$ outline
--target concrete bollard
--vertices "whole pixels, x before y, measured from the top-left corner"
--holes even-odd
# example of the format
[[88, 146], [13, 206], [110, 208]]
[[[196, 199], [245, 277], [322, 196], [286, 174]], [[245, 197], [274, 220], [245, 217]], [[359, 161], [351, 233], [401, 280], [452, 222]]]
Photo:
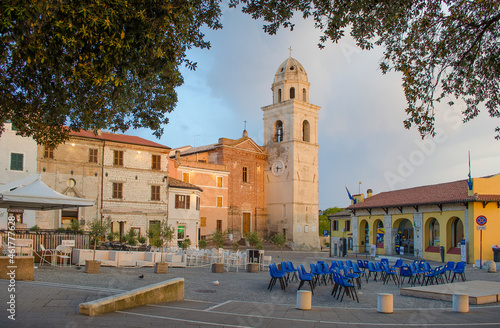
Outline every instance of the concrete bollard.
[[296, 308], [302, 310], [309, 310], [311, 309], [312, 295], [312, 291], [300, 290], [298, 291], [297, 292], [297, 304]]
[[453, 312], [466, 313], [470, 312], [469, 311], [469, 295], [465, 294], [453, 294], [452, 300], [453, 306]]
[[393, 294], [383, 293], [379, 293], [377, 299], [377, 311], [381, 313], [393, 313]]

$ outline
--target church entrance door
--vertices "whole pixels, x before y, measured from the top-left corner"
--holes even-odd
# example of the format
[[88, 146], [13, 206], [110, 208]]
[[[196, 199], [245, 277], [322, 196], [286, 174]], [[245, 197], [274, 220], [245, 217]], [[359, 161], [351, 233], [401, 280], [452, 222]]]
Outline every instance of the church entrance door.
[[243, 213], [243, 219], [242, 232], [243, 236], [244, 236], [250, 232], [250, 213]]

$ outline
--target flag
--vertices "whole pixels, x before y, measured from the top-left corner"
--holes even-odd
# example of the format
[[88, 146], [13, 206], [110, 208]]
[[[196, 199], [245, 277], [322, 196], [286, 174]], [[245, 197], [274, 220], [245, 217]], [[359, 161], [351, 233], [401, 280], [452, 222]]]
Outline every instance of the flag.
[[353, 201], [353, 204], [356, 204], [356, 199], [352, 196], [347, 187], [348, 186], [345, 186], [349, 199]]
[[470, 151], [468, 152], [469, 162], [469, 166], [468, 181], [467, 180], [469, 190], [472, 190], [473, 188], [473, 184], [471, 176], [471, 170], [470, 155]]

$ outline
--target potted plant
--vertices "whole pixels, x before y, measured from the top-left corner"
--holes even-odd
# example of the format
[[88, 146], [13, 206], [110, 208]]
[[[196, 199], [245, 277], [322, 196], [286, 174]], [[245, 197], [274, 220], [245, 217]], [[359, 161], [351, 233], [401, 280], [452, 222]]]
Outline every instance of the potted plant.
[[183, 249], [183, 251], [187, 251], [185, 250], [191, 246], [191, 242], [189, 238], [187, 238], [183, 240], [180, 245], [181, 249]]
[[281, 252], [281, 261], [284, 261], [283, 253], [283, 249], [286, 242], [286, 238], [284, 234], [282, 233], [272, 235], [270, 239], [271, 243], [280, 248]]
[[207, 247], [207, 243], [206, 240], [203, 239], [199, 240], [198, 245], [198, 247], [201, 249], [205, 249]]
[[164, 220], [156, 224], [152, 225], [148, 233], [149, 239], [153, 241], [153, 245], [161, 249], [161, 257], [160, 262], [155, 263], [155, 268], [154, 273], [168, 273], [168, 263], [165, 261], [163, 261], [163, 247], [167, 244], [171, 242], [174, 238], [175, 230], [172, 226], [168, 224], [166, 220]]
[[[225, 240], [225, 236], [223, 232], [219, 230], [215, 230], [215, 231], [216, 232], [212, 233], [211, 238], [214, 243], [217, 250], [218, 250], [223, 247]], [[217, 263], [213, 263], [212, 266], [212, 272], [215, 273], [223, 273], [224, 269], [224, 264], [219, 262], [222, 260], [219, 256], [217, 259]]]
[[126, 240], [127, 244], [131, 246], [135, 246], [137, 245], [136, 232], [131, 227], [126, 235]]
[[258, 272], [260, 264], [260, 253], [259, 249], [262, 249], [262, 240], [256, 231], [252, 231], [245, 236], [246, 241], [249, 243], [252, 248], [249, 251], [247, 270], [249, 272], [255, 273]]
[[94, 244], [93, 257], [93, 261], [86, 260], [85, 267], [85, 273], [98, 273], [100, 269], [101, 262], [95, 260], [96, 249], [98, 240], [102, 239], [106, 232], [108, 228], [109, 224], [106, 222], [101, 222], [101, 220], [96, 218], [90, 224], [90, 230], [88, 233], [92, 239]]

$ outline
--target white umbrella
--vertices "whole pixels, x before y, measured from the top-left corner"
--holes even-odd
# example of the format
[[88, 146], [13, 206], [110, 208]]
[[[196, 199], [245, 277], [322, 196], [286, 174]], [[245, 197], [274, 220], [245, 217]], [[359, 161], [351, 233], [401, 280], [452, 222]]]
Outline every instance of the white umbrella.
[[0, 208], [11, 208], [35, 210], [51, 210], [67, 208], [82, 207], [94, 206], [94, 201], [76, 197], [70, 197], [57, 192], [46, 185], [41, 179], [41, 174], [35, 175], [0, 186]]

